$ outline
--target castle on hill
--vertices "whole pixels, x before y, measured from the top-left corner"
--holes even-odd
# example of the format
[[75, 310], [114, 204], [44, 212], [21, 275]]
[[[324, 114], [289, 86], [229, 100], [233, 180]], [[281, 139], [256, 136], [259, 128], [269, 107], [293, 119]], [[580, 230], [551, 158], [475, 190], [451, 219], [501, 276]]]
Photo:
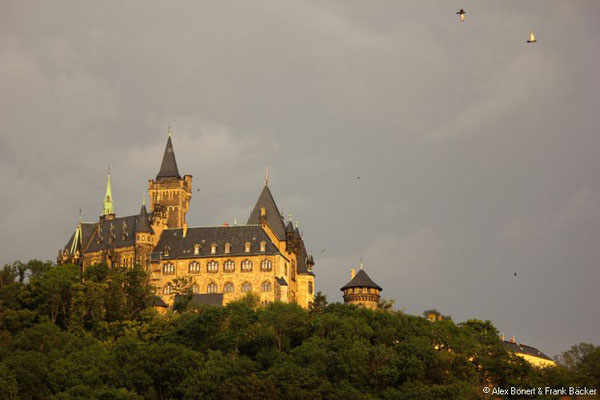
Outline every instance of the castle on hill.
[[205, 227], [189, 227], [186, 218], [192, 194], [192, 175], [180, 176], [169, 129], [169, 135], [157, 178], [148, 180], [149, 211], [143, 203], [138, 215], [115, 216], [109, 170], [103, 212], [97, 222], [79, 222], [67, 245], [58, 252], [58, 264], [71, 263], [80, 265], [83, 270], [94, 264], [105, 263], [111, 266], [132, 267], [137, 264], [148, 272], [162, 304], [172, 306], [175, 295], [173, 280], [178, 277], [189, 277], [192, 282], [194, 302], [223, 305], [250, 292], [257, 293], [263, 303], [277, 301], [292, 302], [306, 308], [313, 301], [315, 278], [313, 271], [315, 263], [313, 257], [307, 253], [302, 235], [291, 219], [286, 223], [276, 204], [268, 184], [268, 177], [245, 225], [229, 225]]

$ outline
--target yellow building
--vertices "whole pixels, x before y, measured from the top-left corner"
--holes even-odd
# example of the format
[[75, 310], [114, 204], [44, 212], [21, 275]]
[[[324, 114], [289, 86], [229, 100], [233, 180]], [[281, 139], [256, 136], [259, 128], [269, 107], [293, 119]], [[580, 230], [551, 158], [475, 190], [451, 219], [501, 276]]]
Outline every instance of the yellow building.
[[504, 336], [501, 336], [501, 340], [503, 344], [508, 351], [513, 353], [523, 358], [531, 364], [536, 367], [540, 367], [540, 368], [552, 366], [556, 366], [556, 362], [536, 348], [521, 343], [517, 343], [514, 337], [511, 337], [508, 341], [504, 340]]
[[268, 186], [268, 178], [246, 224], [200, 227], [188, 227], [186, 218], [192, 193], [192, 175], [179, 176], [170, 132], [159, 172], [155, 178], [148, 181], [151, 213], [143, 203], [138, 215], [116, 217], [114, 210], [109, 170], [103, 214], [96, 223], [80, 222], [65, 248], [59, 251], [58, 263], [76, 263], [84, 269], [91, 265], [104, 262], [111, 266], [117, 265], [127, 267], [140, 266], [149, 272], [152, 285], [157, 289], [157, 294], [167, 305], [172, 306], [175, 294], [173, 280], [178, 277], [189, 277], [192, 282], [195, 303], [225, 304], [250, 292], [258, 294], [262, 302], [280, 301], [296, 303], [307, 308], [314, 298], [314, 258], [307, 253], [302, 235], [290, 219], [286, 225]]
[[379, 302], [382, 288], [371, 280], [371, 279], [364, 270], [364, 266], [362, 260], [361, 261], [358, 274], [355, 269], [351, 269], [351, 280], [340, 289], [343, 293], [344, 302], [361, 306], [372, 309], [377, 309]]

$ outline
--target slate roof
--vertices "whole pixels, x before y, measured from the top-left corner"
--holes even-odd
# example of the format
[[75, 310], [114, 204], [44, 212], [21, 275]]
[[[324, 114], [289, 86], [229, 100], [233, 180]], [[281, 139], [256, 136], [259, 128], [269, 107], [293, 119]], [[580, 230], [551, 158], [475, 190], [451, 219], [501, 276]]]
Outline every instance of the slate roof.
[[309, 258], [303, 241], [302, 238], [300, 244], [301, 250], [300, 254], [297, 258], [297, 272], [300, 274], [307, 274], [314, 275], [313, 273], [308, 271], [308, 262]]
[[[193, 294], [191, 299], [188, 305], [193, 305], [197, 306], [201, 305], [222, 306], [223, 304], [223, 293], [210, 293], [208, 294]], [[175, 301], [176, 303], [180, 295], [175, 295]]]
[[[95, 252], [108, 249], [113, 247], [116, 248], [129, 247], [135, 245], [135, 237], [136, 227], [141, 218], [137, 214], [132, 216], [118, 217], [111, 220], [103, 220], [98, 223], [89, 224], [92, 232], [89, 239], [83, 241], [84, 247], [89, 242], [86, 252]], [[148, 219], [145, 223], [141, 221], [142, 225], [148, 225], [151, 218], [151, 214], [145, 213]], [[111, 226], [113, 227], [112, 231], [113, 235], [112, 244], [110, 240], [111, 233]], [[99, 243], [97, 239], [99, 237], [102, 239]], [[84, 239], [86, 239], [86, 235], [84, 231]], [[98, 225], [101, 229], [98, 230]], [[90, 230], [90, 227], [85, 228]]]
[[266, 213], [266, 219], [267, 223], [273, 231], [279, 240], [285, 240], [286, 238], [284, 222], [279, 210], [267, 185], [265, 185], [249, 218], [247, 224], [251, 224], [255, 225], [260, 223], [260, 211], [264, 206]]
[[167, 308], [169, 306], [158, 296], [154, 296], [154, 299], [153, 306], [158, 307], [163, 307]]
[[515, 353], [519, 353], [536, 357], [548, 360], [553, 361], [552, 359], [534, 347], [519, 343], [513, 343], [509, 341], [502, 341], [503, 345], [505, 346], [508, 351]]
[[280, 277], [276, 277], [276, 279], [280, 286], [288, 286], [288, 284], [285, 279], [286, 278]]
[[157, 179], [164, 178], [180, 178], [178, 170], [173, 147], [171, 137], [169, 136], [165, 150], [160, 170], [157, 175]]
[[151, 233], [152, 229], [150, 225], [148, 214], [145, 205], [142, 205], [141, 211], [138, 219], [136, 225], [135, 232], [142, 232]]
[[[83, 223], [81, 224], [82, 236], [82, 241], [81, 241], [83, 248], [87, 244], [94, 232], [95, 227], [97, 223]], [[72, 243], [74, 239], [75, 231], [71, 236], [66, 246], [64, 247], [68, 250], [71, 249]]]
[[[265, 231], [258, 225], [247, 225], [243, 226], [231, 226], [197, 227], [188, 228], [186, 236], [184, 239], [182, 228], [164, 230], [158, 243], [154, 250], [156, 252], [162, 252], [162, 259], [174, 259], [203, 257], [228, 256], [275, 255], [280, 253], [276, 246], [272, 243]], [[266, 241], [266, 252], [260, 252], [260, 241]], [[200, 255], [194, 255], [194, 244], [200, 244]], [[251, 242], [251, 252], [245, 253], [245, 242]], [[217, 244], [217, 251], [215, 255], [211, 254], [211, 243]], [[231, 251], [226, 255], [224, 251], [226, 242], [231, 244]], [[165, 248], [169, 246], [169, 256], [165, 256]]]
[[341, 288], [342, 291], [348, 288], [362, 287], [375, 288], [379, 290], [384, 290], [380, 286], [373, 282], [363, 269], [360, 269], [356, 274], [353, 279]]

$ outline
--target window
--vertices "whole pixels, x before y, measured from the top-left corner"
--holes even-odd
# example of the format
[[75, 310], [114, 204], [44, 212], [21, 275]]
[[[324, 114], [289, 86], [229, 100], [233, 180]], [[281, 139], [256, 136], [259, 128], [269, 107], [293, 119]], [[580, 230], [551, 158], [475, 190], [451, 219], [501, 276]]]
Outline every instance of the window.
[[269, 260], [263, 260], [261, 263], [261, 271], [266, 272], [272, 271], [272, 262]]
[[251, 261], [247, 259], [241, 262], [241, 271], [244, 272], [251, 272], [252, 270], [252, 261]]
[[285, 263], [284, 274], [286, 277], [288, 274], [288, 267], [287, 263]]
[[311, 296], [313, 293], [313, 282], [308, 282], [308, 292]]
[[211, 273], [215, 273], [218, 272], [218, 262], [214, 261], [211, 261], [207, 263], [207, 272]]
[[170, 248], [167, 246], [165, 246], [164, 251], [164, 255], [165, 257], [169, 257], [170, 255]]
[[196, 284], [195, 283], [192, 287], [192, 291], [194, 294], [198, 294], [199, 292], [199, 286]]
[[224, 285], [224, 292], [227, 293], [233, 293], [234, 291], [234, 287], [233, 283], [229, 282]]
[[194, 274], [200, 273], [200, 263], [199, 263], [195, 261], [189, 264], [189, 273]]
[[216, 254], [217, 250], [217, 245], [214, 243], [212, 243], [211, 246], [211, 254]]
[[272, 286], [271, 282], [267, 281], [264, 281], [261, 285], [261, 290], [264, 292], [270, 292], [272, 290]]
[[241, 287], [241, 291], [244, 293], [250, 292], [252, 291], [252, 287], [250, 283], [248, 282], [244, 282]]
[[200, 248], [201, 248], [200, 244], [195, 244], [194, 247], [194, 255], [199, 255], [200, 253]]
[[296, 279], [296, 269], [295, 262], [296, 261], [292, 260], [291, 265], [291, 279], [294, 280]]
[[224, 262], [223, 267], [223, 271], [226, 272], [230, 273], [235, 271], [235, 265], [234, 261], [230, 260], [228, 260]]
[[172, 294], [173, 290], [173, 288], [171, 284], [169, 283], [163, 287], [163, 293], [164, 295], [168, 295]]
[[251, 251], [251, 246], [250, 242], [246, 242], [245, 245], [245, 252], [248, 253]]
[[231, 245], [230, 243], [226, 243], [224, 247], [224, 251], [227, 255], [228, 254], [231, 252]]
[[260, 250], [261, 252], [265, 252], [266, 250], [266, 243], [265, 241], [261, 241], [260, 244]]
[[166, 275], [170, 275], [175, 273], [175, 268], [174, 264], [170, 263], [167, 263], [163, 265], [163, 274]]
[[207, 289], [207, 293], [217, 293], [218, 291], [218, 287], [216, 283], [212, 282], [208, 284]]

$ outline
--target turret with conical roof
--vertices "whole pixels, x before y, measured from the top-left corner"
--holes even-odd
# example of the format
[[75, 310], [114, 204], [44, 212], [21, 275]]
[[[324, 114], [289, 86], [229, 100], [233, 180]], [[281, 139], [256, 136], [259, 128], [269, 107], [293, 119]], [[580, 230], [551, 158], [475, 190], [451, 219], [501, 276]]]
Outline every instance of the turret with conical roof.
[[355, 273], [355, 269], [351, 269], [351, 281], [349, 282], [340, 289], [344, 292], [343, 298], [345, 303], [354, 304], [366, 307], [366, 308], [377, 309], [382, 288], [374, 282], [371, 279], [364, 270], [364, 265], [361, 259], [358, 273]]
[[186, 175], [182, 178], [179, 173], [176, 161], [174, 149], [171, 136], [172, 132], [169, 126], [167, 143], [165, 149], [160, 169], [155, 180], [149, 180], [149, 186], [148, 191], [150, 198], [150, 205], [155, 218], [163, 218], [167, 221], [166, 228], [180, 228], [186, 226], [186, 215], [189, 208], [189, 203], [191, 198], [192, 184], [192, 175]]
[[140, 233], [142, 232], [147, 233], [151, 233], [152, 229], [150, 225], [149, 218], [146, 208], [145, 204], [143, 204], [139, 215], [137, 219], [135, 230], [136, 233]]
[[266, 181], [265, 185], [253, 209], [247, 222], [247, 224], [267, 224], [278, 240], [282, 241], [286, 240], [286, 229], [281, 215]]

